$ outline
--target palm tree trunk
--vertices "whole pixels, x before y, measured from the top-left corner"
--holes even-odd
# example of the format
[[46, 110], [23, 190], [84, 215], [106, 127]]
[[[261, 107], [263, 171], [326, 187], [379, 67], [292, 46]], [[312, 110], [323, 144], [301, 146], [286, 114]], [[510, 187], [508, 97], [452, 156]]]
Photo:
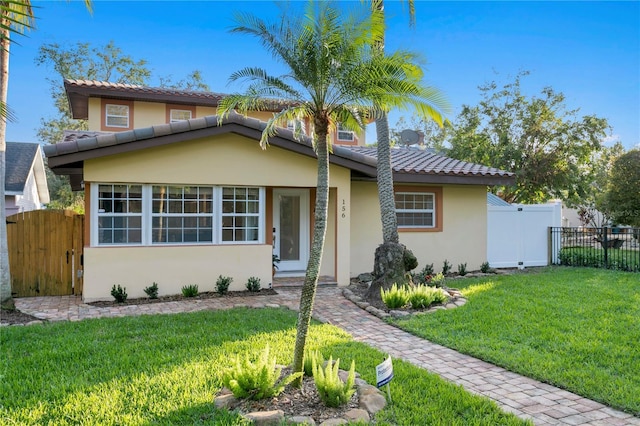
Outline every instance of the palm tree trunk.
[[[376, 250], [374, 260], [374, 280], [367, 293], [367, 298], [371, 300], [380, 298], [380, 287], [388, 288], [394, 283], [404, 281], [404, 255], [405, 247], [399, 243], [393, 179], [393, 172], [391, 162], [391, 152], [389, 136], [388, 114], [384, 114], [376, 120], [377, 146], [377, 180], [383, 238], [383, 242]], [[384, 1], [372, 1], [372, 6], [380, 11], [384, 11]], [[373, 47], [381, 54], [384, 54], [384, 39]]]
[[[15, 309], [14, 301], [12, 297], [11, 278], [9, 267], [9, 260], [6, 221], [5, 198], [5, 176], [6, 166], [5, 162], [6, 146], [6, 115], [0, 118], [0, 307], [4, 309]], [[10, 33], [8, 29], [8, 22], [3, 15], [2, 20], [6, 27], [1, 30], [2, 34], [2, 38], [0, 41], [0, 101], [4, 105], [6, 105], [8, 91], [9, 61]]]
[[[303, 366], [305, 345], [316, 293], [319, 274], [323, 252], [327, 225], [329, 186], [329, 157], [327, 141], [327, 123], [316, 123], [317, 141], [316, 149], [318, 165], [317, 183], [314, 218], [314, 226], [311, 249], [300, 300], [293, 364], [293, 372], [303, 372]], [[297, 387], [301, 386], [302, 376], [292, 383]]]

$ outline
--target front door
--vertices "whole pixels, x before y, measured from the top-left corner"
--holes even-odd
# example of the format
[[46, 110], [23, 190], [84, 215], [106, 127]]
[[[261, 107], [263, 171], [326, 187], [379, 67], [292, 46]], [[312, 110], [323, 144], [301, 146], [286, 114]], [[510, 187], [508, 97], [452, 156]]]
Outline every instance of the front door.
[[294, 274], [298, 272], [302, 272], [306, 269], [309, 253], [309, 189], [273, 189], [273, 244], [274, 254], [279, 257], [278, 272], [282, 274]]

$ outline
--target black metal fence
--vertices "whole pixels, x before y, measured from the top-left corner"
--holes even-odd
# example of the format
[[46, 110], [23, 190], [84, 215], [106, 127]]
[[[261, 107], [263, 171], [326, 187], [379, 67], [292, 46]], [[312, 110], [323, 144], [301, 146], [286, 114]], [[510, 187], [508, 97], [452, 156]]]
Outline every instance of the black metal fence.
[[599, 228], [549, 227], [550, 264], [555, 264], [573, 266], [582, 266], [613, 269], [634, 272], [640, 272], [640, 228], [629, 228], [607, 227]]

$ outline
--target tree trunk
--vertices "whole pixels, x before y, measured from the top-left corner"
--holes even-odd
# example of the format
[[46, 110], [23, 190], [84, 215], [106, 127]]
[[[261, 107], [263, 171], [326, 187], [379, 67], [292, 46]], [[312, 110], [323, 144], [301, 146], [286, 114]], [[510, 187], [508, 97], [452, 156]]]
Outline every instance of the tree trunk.
[[[5, 162], [6, 146], [6, 128], [7, 118], [3, 115], [0, 119], [0, 307], [4, 309], [15, 309], [12, 293], [11, 284], [11, 277], [9, 267], [9, 260], [6, 221], [5, 198], [5, 177], [6, 166]], [[2, 38], [0, 42], [0, 100], [6, 107], [8, 89], [9, 61], [10, 33], [8, 29], [2, 29]], [[9, 23], [3, 15], [2, 20], [6, 27]]]
[[[318, 164], [313, 236], [310, 254], [301, 295], [299, 308], [293, 364], [293, 372], [302, 372], [307, 335], [314, 303], [324, 246], [327, 224], [329, 185], [329, 158], [327, 140], [327, 133], [328, 123], [316, 122], [317, 142], [316, 148]], [[301, 377], [292, 383], [299, 388], [303, 382]]]
[[[383, 243], [376, 250], [374, 261], [374, 281], [367, 294], [369, 300], [380, 299], [380, 287], [388, 288], [394, 283], [404, 281], [404, 267], [403, 256], [405, 247], [399, 243], [393, 179], [393, 172], [391, 162], [391, 154], [388, 117], [386, 113], [376, 119], [377, 147], [377, 181], [383, 239]], [[374, 46], [380, 53], [384, 55], [384, 40]], [[383, 11], [384, 7], [383, 0], [373, 4], [378, 10]]]

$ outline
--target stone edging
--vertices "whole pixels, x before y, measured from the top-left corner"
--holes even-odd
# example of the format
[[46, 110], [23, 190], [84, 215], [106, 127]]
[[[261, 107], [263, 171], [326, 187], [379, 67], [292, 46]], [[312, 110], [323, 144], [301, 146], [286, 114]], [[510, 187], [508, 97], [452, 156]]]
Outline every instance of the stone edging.
[[[344, 417], [327, 419], [318, 426], [330, 426], [350, 423], [348, 422], [364, 423], [368, 424], [376, 413], [384, 408], [387, 403], [386, 398], [382, 392], [374, 386], [370, 385], [364, 380], [360, 378], [356, 378], [355, 382], [358, 399], [358, 408], [354, 408], [344, 413]], [[274, 410], [272, 411], [259, 411], [248, 413], [244, 413], [241, 415], [255, 425], [292, 424], [310, 425], [315, 426], [316, 422], [312, 417], [299, 415], [288, 417], [285, 416], [283, 410]], [[219, 409], [235, 409], [238, 405], [238, 399], [234, 397], [230, 390], [223, 388], [220, 394], [214, 398], [214, 406]], [[348, 377], [348, 372], [343, 370], [338, 370], [342, 379]]]
[[377, 308], [371, 305], [360, 297], [356, 295], [349, 289], [345, 288], [342, 292], [344, 297], [352, 302], [362, 309], [383, 320], [392, 317], [397, 318], [404, 317], [416, 314], [425, 314], [434, 312], [439, 310], [452, 309], [462, 306], [467, 303], [467, 299], [463, 297], [459, 290], [452, 289], [444, 289], [452, 296], [446, 304], [439, 304], [431, 307], [425, 310], [418, 311], [398, 310], [391, 310], [388, 312]]

